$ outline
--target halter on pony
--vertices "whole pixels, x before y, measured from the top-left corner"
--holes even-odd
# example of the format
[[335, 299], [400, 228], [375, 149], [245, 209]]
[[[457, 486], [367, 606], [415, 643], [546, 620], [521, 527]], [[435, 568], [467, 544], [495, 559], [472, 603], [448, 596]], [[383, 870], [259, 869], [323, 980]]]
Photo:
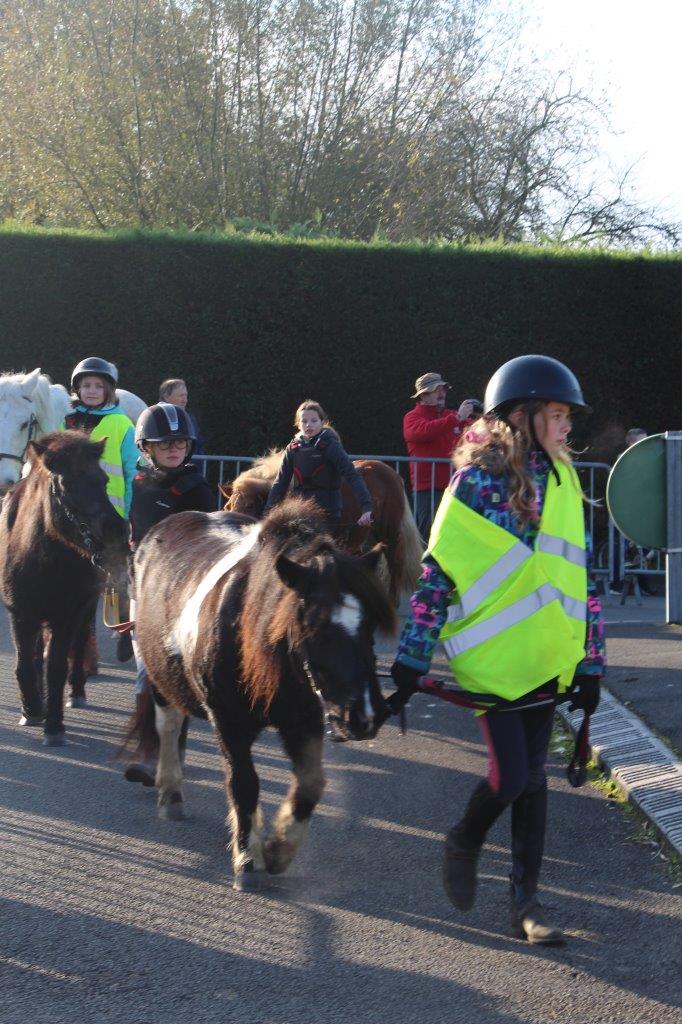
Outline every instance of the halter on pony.
[[23, 449], [20, 455], [4, 452], [0, 452], [0, 459], [9, 459], [19, 462], [23, 467], [26, 457], [26, 453], [30, 442], [36, 438], [38, 426], [38, 421], [36, 415], [32, 411], [27, 426], [27, 438]]

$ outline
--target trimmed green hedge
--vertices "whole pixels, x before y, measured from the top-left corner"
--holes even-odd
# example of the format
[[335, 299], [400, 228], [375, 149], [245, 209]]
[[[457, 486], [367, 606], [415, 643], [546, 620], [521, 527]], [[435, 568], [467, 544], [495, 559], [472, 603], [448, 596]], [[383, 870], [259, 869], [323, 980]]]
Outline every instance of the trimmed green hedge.
[[118, 363], [122, 385], [154, 402], [162, 377], [185, 376], [207, 437], [207, 451], [251, 455], [289, 440], [294, 409], [306, 396], [319, 400], [331, 416], [350, 452], [403, 453], [401, 419], [409, 407], [414, 378], [428, 370], [439, 370], [453, 383], [452, 404], [483, 392], [486, 380], [500, 363], [523, 352], [541, 352], [562, 359], [574, 369], [596, 414], [577, 430], [578, 442], [590, 442], [590, 456], [611, 454], [624, 428], [639, 424], [650, 432], [681, 427], [682, 258], [678, 257], [496, 246], [398, 246], [172, 233], [92, 233], [9, 229], [0, 232], [0, 306], [1, 370], [42, 368], [56, 381], [67, 383], [73, 364], [95, 353]]

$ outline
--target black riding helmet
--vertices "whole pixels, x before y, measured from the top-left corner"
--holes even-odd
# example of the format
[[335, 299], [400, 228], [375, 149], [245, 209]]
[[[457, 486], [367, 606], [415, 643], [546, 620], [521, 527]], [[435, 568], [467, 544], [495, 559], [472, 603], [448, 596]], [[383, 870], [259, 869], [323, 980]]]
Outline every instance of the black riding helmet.
[[138, 447], [142, 449], [144, 442], [153, 442], [168, 441], [176, 439], [187, 439], [190, 443], [188, 458], [193, 452], [196, 441], [196, 437], [192, 423], [184, 409], [169, 403], [161, 402], [145, 409], [138, 418], [135, 431], [135, 440]]
[[484, 411], [486, 415], [497, 413], [503, 418], [509, 413], [514, 405], [523, 401], [555, 401], [570, 405], [573, 410], [592, 411], [584, 399], [579, 382], [571, 370], [561, 362], [551, 357], [540, 355], [523, 355], [510, 360], [497, 369], [487, 384], [484, 401]]
[[533, 443], [546, 456], [557, 484], [561, 484], [560, 476], [549, 454], [539, 440], [535, 430], [533, 413], [537, 407], [537, 403], [553, 401], [567, 404], [574, 410], [591, 411], [585, 402], [578, 380], [569, 368], [555, 358], [539, 355], [524, 355], [509, 360], [494, 373], [486, 388], [484, 403], [484, 414], [496, 416], [506, 421], [514, 407], [524, 402]]
[[73, 370], [71, 377], [71, 387], [73, 391], [77, 393], [79, 382], [82, 377], [90, 375], [95, 375], [103, 377], [115, 388], [118, 382], [118, 371], [115, 365], [99, 357], [89, 357], [80, 361]]

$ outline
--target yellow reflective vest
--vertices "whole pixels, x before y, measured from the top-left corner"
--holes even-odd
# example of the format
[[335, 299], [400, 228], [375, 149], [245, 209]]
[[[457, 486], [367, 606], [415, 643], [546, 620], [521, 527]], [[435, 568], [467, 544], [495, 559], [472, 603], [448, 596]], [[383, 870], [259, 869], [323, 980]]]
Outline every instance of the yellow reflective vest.
[[125, 483], [121, 452], [124, 437], [132, 424], [130, 419], [124, 413], [106, 413], [100, 420], [90, 433], [90, 440], [97, 441], [106, 438], [105, 447], [100, 462], [101, 467], [108, 474], [107, 494], [110, 501], [121, 517], [125, 518]]
[[435, 517], [429, 541], [429, 553], [454, 583], [456, 588], [440, 638], [448, 656], [452, 671], [461, 688], [476, 693], [490, 693], [513, 701], [558, 676], [560, 693], [569, 687], [576, 667], [585, 655], [587, 587], [585, 537], [581, 487], [574, 468], [557, 461], [560, 486], [550, 473], [534, 551], [502, 527], [495, 525], [446, 491]]

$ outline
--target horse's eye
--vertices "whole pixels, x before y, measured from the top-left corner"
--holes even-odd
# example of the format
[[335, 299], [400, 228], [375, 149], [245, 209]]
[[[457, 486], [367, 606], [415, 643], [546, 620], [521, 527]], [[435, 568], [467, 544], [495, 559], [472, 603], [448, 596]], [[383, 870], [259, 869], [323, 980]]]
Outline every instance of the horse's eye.
[[21, 424], [20, 429], [21, 430], [27, 429], [29, 425], [29, 420], [28, 420]]

